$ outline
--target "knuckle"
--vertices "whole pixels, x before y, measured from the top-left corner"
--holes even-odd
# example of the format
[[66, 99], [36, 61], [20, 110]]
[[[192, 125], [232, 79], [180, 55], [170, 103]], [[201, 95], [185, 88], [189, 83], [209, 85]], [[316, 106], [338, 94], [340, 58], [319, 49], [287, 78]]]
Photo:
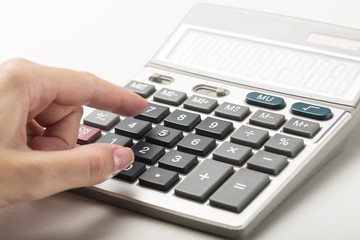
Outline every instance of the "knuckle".
[[77, 113], [78, 115], [82, 116], [84, 112], [84, 110], [83, 106], [79, 105], [73, 107], [73, 112]]
[[28, 60], [21, 58], [13, 58], [8, 60], [1, 64], [1, 70], [0, 77], [3, 84], [5, 83], [9, 86], [17, 87], [26, 83], [27, 82], [26, 77], [24, 77], [30, 63]]

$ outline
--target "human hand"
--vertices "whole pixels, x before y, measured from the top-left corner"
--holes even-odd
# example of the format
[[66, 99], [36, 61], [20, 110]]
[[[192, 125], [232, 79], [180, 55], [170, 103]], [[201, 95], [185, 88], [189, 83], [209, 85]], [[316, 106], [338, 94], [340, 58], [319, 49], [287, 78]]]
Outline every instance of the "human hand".
[[85, 105], [127, 116], [137, 115], [146, 108], [147, 102], [136, 94], [114, 85], [88, 73], [44, 66], [21, 59], [12, 59], [0, 65], [0, 124], [1, 128], [0, 147], [0, 208], [18, 202], [40, 199], [65, 190], [73, 188], [93, 185], [101, 182], [111, 177], [114, 173], [128, 166], [133, 160], [133, 154], [131, 149], [120, 146], [108, 144], [94, 144], [75, 147], [77, 138], [80, 120], [82, 116], [82, 105]]

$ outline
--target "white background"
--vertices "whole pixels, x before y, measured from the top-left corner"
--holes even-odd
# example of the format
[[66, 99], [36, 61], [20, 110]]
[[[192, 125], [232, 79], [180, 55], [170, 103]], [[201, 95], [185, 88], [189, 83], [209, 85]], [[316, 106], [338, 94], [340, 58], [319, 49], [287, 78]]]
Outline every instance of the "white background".
[[[128, 81], [143, 65], [147, 63], [194, 4], [200, 1], [192, 0], [122, 0], [118, 1], [64, 0], [59, 1], [15, 0], [8, 1], [0, 0], [0, 62], [12, 57], [23, 57], [43, 64], [89, 71], [112, 82]], [[86, 198], [70, 192], [65, 192], [37, 202], [19, 204], [0, 210], [0, 239], [7, 239], [155, 239], [220, 239], [220, 238], [134, 213]], [[319, 172], [280, 205], [254, 232], [248, 239], [308, 239], [360, 239], [359, 221], [360, 217], [360, 147], [360, 129], [357, 127], [340, 153]], [[360, 1], [353, 0], [202, 0], [207, 2], [292, 16], [360, 29]]]

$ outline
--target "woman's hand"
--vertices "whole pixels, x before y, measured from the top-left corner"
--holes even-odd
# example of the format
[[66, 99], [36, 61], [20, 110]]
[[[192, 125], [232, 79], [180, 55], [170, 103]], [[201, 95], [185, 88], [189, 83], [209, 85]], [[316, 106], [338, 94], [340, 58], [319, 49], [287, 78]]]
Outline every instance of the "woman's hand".
[[12, 59], [0, 65], [0, 199], [0, 207], [19, 202], [40, 199], [64, 190], [97, 184], [107, 179], [130, 164], [133, 160], [133, 154], [131, 149], [120, 146], [107, 144], [94, 144], [75, 147], [77, 138], [80, 120], [82, 116], [82, 105], [104, 110], [127, 116], [133, 116], [138, 114], [146, 108], [147, 102], [138, 95], [118, 86], [114, 85], [88, 73], [44, 66], [22, 59]]

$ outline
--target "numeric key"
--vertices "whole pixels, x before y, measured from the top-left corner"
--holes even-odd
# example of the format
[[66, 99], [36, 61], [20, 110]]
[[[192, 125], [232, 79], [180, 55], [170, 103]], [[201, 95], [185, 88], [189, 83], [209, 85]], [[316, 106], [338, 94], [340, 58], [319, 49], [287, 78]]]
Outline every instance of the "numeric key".
[[158, 125], [148, 133], [145, 137], [146, 141], [169, 148], [173, 147], [179, 140], [183, 138], [183, 136], [182, 131], [164, 126], [160, 125]]
[[109, 132], [108, 133], [99, 138], [96, 142], [99, 143], [106, 143], [120, 145], [127, 147], [131, 147], [133, 144], [133, 142], [131, 138], [124, 136], [123, 136]]
[[190, 133], [178, 143], [177, 148], [180, 152], [181, 151], [201, 156], [205, 156], [216, 146], [216, 142], [215, 139], [195, 134]]
[[165, 148], [160, 146], [145, 142], [141, 141], [137, 142], [132, 148], [133, 151], [135, 156], [135, 160], [142, 162], [146, 164], [153, 164], [160, 158], [165, 154]]
[[159, 167], [164, 168], [181, 173], [185, 174], [186, 173], [195, 166], [198, 162], [197, 156], [195, 155], [182, 152], [174, 150], [170, 150], [167, 154], [162, 157], [158, 162]]
[[210, 117], [205, 118], [200, 124], [197, 125], [195, 129], [197, 134], [199, 134], [218, 139], [222, 139], [226, 137], [233, 129], [233, 125], [232, 122], [221, 120]]
[[169, 127], [178, 129], [189, 132], [190, 131], [201, 121], [201, 118], [199, 114], [192, 113], [176, 109], [176, 110], [169, 115], [164, 119], [164, 125]]
[[167, 107], [151, 103], [148, 103], [148, 105], [147, 109], [135, 117], [135, 118], [147, 121], [154, 123], [160, 123], [170, 112], [169, 108]]
[[132, 138], [139, 139], [143, 137], [148, 131], [152, 129], [151, 123], [142, 120], [129, 117], [130, 118], [126, 118], [115, 126], [115, 133], [118, 134], [126, 136]]
[[128, 167], [121, 171], [116, 175], [113, 177], [115, 178], [127, 181], [128, 182], [134, 182], [142, 173], [146, 171], [146, 166], [145, 164], [140, 162], [134, 161], [133, 163], [128, 166]]

